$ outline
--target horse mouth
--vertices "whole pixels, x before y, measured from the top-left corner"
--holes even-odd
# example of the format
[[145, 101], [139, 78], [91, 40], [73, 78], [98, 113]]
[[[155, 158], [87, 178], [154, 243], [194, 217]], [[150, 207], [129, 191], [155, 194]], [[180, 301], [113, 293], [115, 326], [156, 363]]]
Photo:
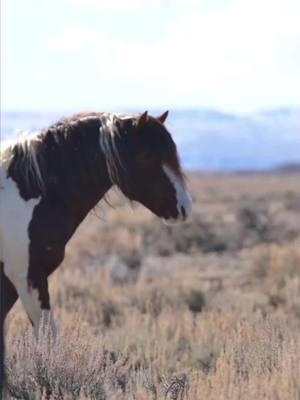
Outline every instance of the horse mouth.
[[163, 222], [166, 226], [174, 226], [179, 225], [188, 221], [189, 218], [185, 215], [179, 215], [178, 217], [174, 218], [173, 217], [167, 218], [161, 218]]
[[161, 218], [164, 224], [168, 226], [173, 226], [181, 224], [185, 222], [189, 219], [188, 217], [189, 215], [183, 207], [181, 207], [180, 211], [182, 212], [178, 213], [176, 217], [169, 216], [167, 217], [163, 217]]
[[178, 219], [172, 218], [167, 218], [169, 219], [163, 218], [162, 217], [163, 224], [167, 226], [175, 226], [180, 225], [183, 221]]

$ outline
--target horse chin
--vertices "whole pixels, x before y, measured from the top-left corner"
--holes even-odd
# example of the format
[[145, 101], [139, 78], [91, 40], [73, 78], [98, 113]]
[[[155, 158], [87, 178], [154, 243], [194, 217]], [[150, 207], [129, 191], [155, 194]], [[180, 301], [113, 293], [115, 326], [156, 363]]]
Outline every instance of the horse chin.
[[181, 224], [183, 222], [180, 219], [170, 218], [167, 219], [163, 218], [162, 219], [163, 223], [167, 226], [176, 226]]

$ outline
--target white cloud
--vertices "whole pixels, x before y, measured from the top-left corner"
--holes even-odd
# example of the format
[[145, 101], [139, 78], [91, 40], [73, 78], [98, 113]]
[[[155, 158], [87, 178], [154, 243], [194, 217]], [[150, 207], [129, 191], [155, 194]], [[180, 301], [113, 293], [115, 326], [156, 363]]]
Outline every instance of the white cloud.
[[[147, 8], [151, 8], [156, 7], [168, 2], [168, 0], [153, 0], [149, 1], [145, 0], [67, 0], [69, 1], [76, 2], [79, 6], [90, 7], [101, 9], [106, 9], [116, 11], [123, 11], [136, 9]], [[193, 1], [189, 0], [187, 1]], [[177, 1], [179, 0], [174, 0]]]
[[79, 5], [85, 7], [101, 9], [106, 9], [116, 11], [126, 11], [145, 9], [151, 9], [160, 7], [179, 6], [185, 8], [193, 6], [205, 6], [215, 1], [216, 2], [221, 0], [64, 0], [70, 3]]
[[63, 52], [70, 51], [77, 51], [83, 48], [90, 48], [96, 51], [102, 50], [104, 46], [104, 42], [101, 36], [98, 32], [92, 32], [88, 30], [87, 31], [84, 27], [71, 25], [66, 27], [63, 31], [49, 38], [49, 46], [50, 50], [55, 51], [59, 51]]
[[87, 7], [97, 7], [106, 9], [121, 10], [130, 9], [138, 7], [140, 3], [140, 0], [75, 0], [77, 4]]
[[[158, 40], [146, 45], [141, 43], [140, 37], [135, 41], [126, 41], [117, 36], [113, 37], [90, 31], [82, 27], [70, 27], [60, 34], [50, 40], [51, 49], [79, 51], [85, 48], [99, 55], [99, 73], [112, 80], [140, 83], [145, 88], [150, 85], [159, 89], [159, 96], [167, 102], [175, 99], [179, 105], [210, 104], [216, 107], [245, 110], [251, 108], [264, 106], [268, 103], [296, 102], [296, 96], [300, 89], [300, 59], [297, 51], [300, 47], [300, 2], [295, 0], [232, 0], [226, 8], [221, 10], [204, 12], [198, 9], [188, 9], [173, 21]], [[138, 0], [110, 1], [110, 4], [134, 7], [142, 3]], [[107, 1], [86, 0], [86, 2], [107, 5]]]

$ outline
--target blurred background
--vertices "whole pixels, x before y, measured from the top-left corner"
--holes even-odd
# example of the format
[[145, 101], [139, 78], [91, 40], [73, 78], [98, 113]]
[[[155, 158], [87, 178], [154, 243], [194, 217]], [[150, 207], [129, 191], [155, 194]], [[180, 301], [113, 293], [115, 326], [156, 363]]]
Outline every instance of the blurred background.
[[187, 223], [173, 227], [165, 226], [143, 207], [133, 207], [113, 192], [91, 212], [68, 245], [63, 265], [50, 277], [51, 302], [61, 335], [50, 352], [32, 338], [28, 320], [20, 304], [15, 307], [7, 324], [7, 399], [50, 399], [223, 400], [299, 400], [300, 396], [300, 101], [300, 0], [1, 0], [1, 141], [16, 136], [19, 129], [37, 131], [65, 115], [79, 111], [149, 111], [152, 115], [170, 109], [167, 125], [177, 143], [194, 203], [192, 218]]
[[37, 1], [3, 0], [1, 4], [1, 126], [2, 141], [17, 129], [37, 130], [64, 115], [77, 111], [89, 110], [110, 111], [132, 111], [143, 112], [146, 108], [154, 115], [162, 110], [170, 109], [169, 128], [176, 138], [184, 165], [187, 169], [226, 170], [259, 170], [300, 162], [300, 34], [300, 4], [298, 0], [151, 0], [65, 0]]

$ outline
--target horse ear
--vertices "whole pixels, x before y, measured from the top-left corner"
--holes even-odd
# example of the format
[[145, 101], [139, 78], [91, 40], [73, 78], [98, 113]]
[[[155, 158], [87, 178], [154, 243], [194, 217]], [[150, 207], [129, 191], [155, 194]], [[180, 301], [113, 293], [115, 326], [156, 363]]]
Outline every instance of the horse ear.
[[137, 124], [137, 128], [139, 129], [146, 121], [148, 117], [148, 111], [146, 111], [138, 117]]
[[169, 112], [168, 110], [166, 111], [158, 117], [157, 116], [157, 120], [163, 124], [166, 120]]

